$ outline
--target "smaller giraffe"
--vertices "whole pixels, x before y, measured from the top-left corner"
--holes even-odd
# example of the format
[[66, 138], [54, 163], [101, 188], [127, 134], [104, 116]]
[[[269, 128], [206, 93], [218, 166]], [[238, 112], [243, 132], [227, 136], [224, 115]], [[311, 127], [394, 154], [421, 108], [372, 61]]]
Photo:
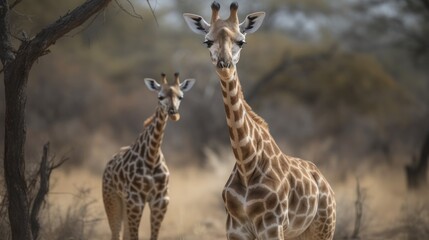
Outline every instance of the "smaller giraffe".
[[162, 84], [159, 84], [156, 80], [148, 78], [144, 79], [145, 83], [149, 90], [158, 92], [158, 104], [155, 114], [148, 118], [144, 123], [144, 129], [135, 142], [131, 146], [125, 147], [108, 162], [103, 175], [102, 188], [102, 192], [105, 209], [112, 235], [111, 240], [119, 240], [121, 225], [123, 225], [123, 239], [132, 240], [138, 240], [138, 231], [144, 207], [148, 202], [151, 212], [150, 220], [151, 222], [151, 240], [156, 240], [169, 202], [168, 190], [169, 172], [161, 148], [160, 149], [168, 117], [174, 121], [179, 120], [180, 116], [178, 112], [179, 106], [185, 92], [191, 89], [196, 80], [192, 79], [186, 79], [181, 84], [177, 72], [175, 75], [175, 83], [171, 85], [168, 84], [165, 74], [162, 74]]

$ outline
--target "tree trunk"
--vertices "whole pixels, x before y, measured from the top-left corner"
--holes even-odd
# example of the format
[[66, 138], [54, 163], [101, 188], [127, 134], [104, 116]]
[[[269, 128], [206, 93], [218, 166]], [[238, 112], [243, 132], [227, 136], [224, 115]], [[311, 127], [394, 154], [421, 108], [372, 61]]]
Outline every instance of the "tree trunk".
[[27, 194], [27, 187], [25, 179], [25, 172], [24, 149], [26, 137], [25, 115], [26, 95], [26, 87], [28, 76], [28, 69], [21, 64], [10, 64], [4, 71], [4, 78], [6, 105], [5, 119], [4, 162], [4, 170], [9, 202], [8, 209], [10, 223], [11, 227], [12, 239], [32, 239], [29, 218], [29, 206]]
[[[30, 70], [34, 62], [41, 56], [47, 53], [49, 47], [65, 34], [79, 26], [96, 13], [104, 9], [111, 0], [88, 0], [47, 27], [43, 29], [31, 40], [23, 39], [19, 48], [16, 52], [12, 47], [9, 35], [10, 35], [8, 19], [8, 14], [10, 7], [7, 0], [0, 0], [0, 56], [4, 69], [5, 101], [6, 105], [5, 120], [4, 163], [5, 180], [7, 188], [8, 200], [8, 212], [11, 229], [12, 240], [33, 240], [32, 233], [31, 235], [29, 204], [25, 174], [25, 166], [24, 151], [26, 136], [25, 114], [26, 96], [26, 87]], [[22, 1], [15, 1], [14, 6]]]
[[429, 131], [428, 131], [422, 146], [420, 154], [418, 158], [413, 157], [412, 164], [406, 165], [405, 170], [406, 172], [407, 186], [409, 190], [415, 190], [422, 189], [427, 186], [427, 175], [429, 156]]

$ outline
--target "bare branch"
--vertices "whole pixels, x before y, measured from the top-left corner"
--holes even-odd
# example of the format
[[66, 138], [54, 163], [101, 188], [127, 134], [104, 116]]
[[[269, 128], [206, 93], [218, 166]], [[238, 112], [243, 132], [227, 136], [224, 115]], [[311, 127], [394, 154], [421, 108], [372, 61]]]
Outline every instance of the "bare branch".
[[151, 4], [150, 1], [151, 0], [147, 0], [148, 5], [154, 18], [157, 25], [159, 28], [159, 24], [157, 18], [155, 14], [154, 9]]
[[[40, 31], [36, 36], [36, 37], [29, 42], [28, 47], [32, 54], [33, 60], [37, 59], [50, 45], [55, 44], [56, 41], [67, 33], [74, 29], [82, 24], [92, 16], [107, 6], [107, 4], [112, 0], [88, 0], [83, 4], [73, 10], [57, 20], [57, 21]], [[21, 48], [26, 48], [27, 46], [21, 44]]]
[[46, 194], [49, 192], [49, 184], [50, 172], [48, 168], [48, 160], [49, 146], [49, 142], [43, 146], [43, 152], [42, 159], [39, 170], [40, 184], [38, 191], [33, 203], [30, 215], [31, 219], [31, 229], [34, 240], [38, 238], [40, 228], [40, 224], [38, 220], [39, 212], [43, 203], [44, 203]]
[[58, 162], [54, 164], [53, 162], [51, 163], [49, 168], [50, 170], [51, 171], [59, 167], [64, 164], [64, 163], [70, 159], [69, 157], [62, 157], [62, 159], [58, 161]]
[[363, 195], [359, 180], [359, 178], [357, 178], [356, 181], [356, 192], [355, 211], [355, 224], [354, 229], [352, 234], [351, 239], [360, 239], [361, 221], [362, 221], [363, 209], [364, 195]]
[[291, 60], [288, 53], [285, 53], [282, 59], [279, 64], [272, 69], [259, 80], [256, 83], [248, 92], [247, 96], [246, 94], [246, 99], [250, 102], [253, 100], [260, 91], [264, 84], [265, 85], [266, 85], [270, 82], [279, 74], [284, 70], [289, 67], [290, 63], [291, 65]]
[[33, 15], [31, 15], [24, 13], [21, 12], [16, 10], [17, 9], [11, 9], [11, 11], [20, 16], [27, 19], [29, 22], [33, 22], [33, 19], [31, 19], [35, 16]]
[[72, 35], [70, 36], [73, 37], [81, 33], [90, 27], [93, 23], [103, 11], [99, 11], [85, 27], [83, 27], [83, 28]]
[[126, 0], [129, 5], [131, 8], [134, 15], [138, 16], [138, 19], [139, 17], [142, 21], [143, 20], [143, 16], [142, 16], [136, 12], [136, 11], [133, 4], [129, 1], [131, 0]]
[[132, 13], [129, 11], [123, 6], [122, 6], [118, 0], [115, 0], [115, 2], [122, 11], [123, 11], [130, 16], [138, 19], [143, 20], [143, 18], [140, 14], [136, 13], [135, 9], [131, 2], [128, 0], [127, 1], [131, 7], [133, 12]]
[[13, 9], [14, 7], [23, 1], [24, 0], [15, 0], [15, 2], [11, 4], [9, 9]]
[[315, 55], [304, 56], [296, 59], [292, 59], [288, 53], [285, 53], [282, 59], [277, 66], [276, 66], [266, 74], [257, 81], [251, 88], [245, 98], [250, 102], [257, 96], [264, 86], [268, 86], [275, 78], [279, 74], [291, 67], [297, 65], [302, 65], [314, 62], [318, 62], [331, 57], [336, 53], [337, 47], [335, 44], [325, 51]]
[[9, 7], [7, 0], [0, 0], [0, 58], [3, 64], [3, 66], [5, 66], [9, 63], [15, 59], [15, 55], [13, 52], [12, 44], [11, 43], [9, 33], [8, 17]]
[[[49, 150], [49, 142], [43, 146], [43, 154], [38, 173], [39, 177], [39, 187], [37, 191], [36, 197], [34, 199], [32, 204], [32, 208], [30, 213], [31, 217], [31, 228], [32, 234], [34, 239], [37, 239], [39, 233], [40, 225], [38, 219], [39, 214], [41, 207], [45, 201], [46, 196], [49, 191], [50, 182], [50, 178], [52, 171], [60, 166], [64, 163], [70, 158], [66, 157], [62, 157], [58, 163], [54, 163], [55, 156], [48, 160]], [[37, 177], [34, 177], [34, 183], [29, 184], [35, 186], [37, 181]]]

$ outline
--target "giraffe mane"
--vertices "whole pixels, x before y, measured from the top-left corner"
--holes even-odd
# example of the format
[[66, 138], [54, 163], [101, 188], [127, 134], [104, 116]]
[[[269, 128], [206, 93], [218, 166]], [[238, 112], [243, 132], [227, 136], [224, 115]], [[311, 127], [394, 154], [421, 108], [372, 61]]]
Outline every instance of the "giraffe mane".
[[249, 115], [256, 123], [262, 127], [267, 130], [269, 130], [269, 127], [267, 123], [264, 119], [254, 112], [250, 105], [248, 104], [244, 98], [243, 92], [240, 89], [240, 93], [239, 95], [242, 100], [246, 111]]
[[143, 125], [144, 127], [145, 128], [152, 123], [153, 119], [155, 118], [155, 114], [153, 114], [153, 115], [149, 117], [145, 120]]

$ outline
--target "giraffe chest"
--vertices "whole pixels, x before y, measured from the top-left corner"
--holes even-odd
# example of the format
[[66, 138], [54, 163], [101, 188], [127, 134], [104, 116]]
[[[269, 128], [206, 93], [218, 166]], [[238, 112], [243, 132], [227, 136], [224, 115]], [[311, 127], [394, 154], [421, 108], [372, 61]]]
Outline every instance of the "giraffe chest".
[[120, 196], [132, 198], [137, 198], [139, 195], [144, 201], [148, 201], [158, 194], [166, 192], [168, 187], [169, 179], [169, 171], [164, 161], [162, 161], [157, 166], [152, 169], [148, 168], [145, 164], [139, 163], [126, 164], [118, 162], [107, 169], [105, 174], [112, 175], [111, 180], [111, 185]]
[[224, 189], [222, 194], [227, 212], [236, 221], [238, 225], [246, 226], [249, 232], [257, 236], [261, 234], [266, 230], [266, 226], [277, 225], [282, 225], [284, 230], [284, 235], [290, 238], [296, 237], [304, 231], [310, 225], [316, 214], [317, 208], [317, 191], [312, 190], [316, 187], [314, 181], [304, 185], [304, 181], [296, 181], [290, 182], [288, 179], [281, 183], [272, 181], [272, 178], [263, 178], [256, 184], [252, 184], [245, 187], [239, 180], [236, 174], [232, 174]]
[[260, 232], [264, 227], [264, 225], [276, 224], [281, 223], [281, 218], [283, 206], [278, 197], [278, 193], [272, 185], [273, 184], [256, 184], [245, 187], [240, 182], [235, 180], [236, 177], [232, 175], [230, 179], [227, 183], [222, 193], [225, 205], [228, 215], [232, 216], [239, 225], [245, 226], [252, 232]]

